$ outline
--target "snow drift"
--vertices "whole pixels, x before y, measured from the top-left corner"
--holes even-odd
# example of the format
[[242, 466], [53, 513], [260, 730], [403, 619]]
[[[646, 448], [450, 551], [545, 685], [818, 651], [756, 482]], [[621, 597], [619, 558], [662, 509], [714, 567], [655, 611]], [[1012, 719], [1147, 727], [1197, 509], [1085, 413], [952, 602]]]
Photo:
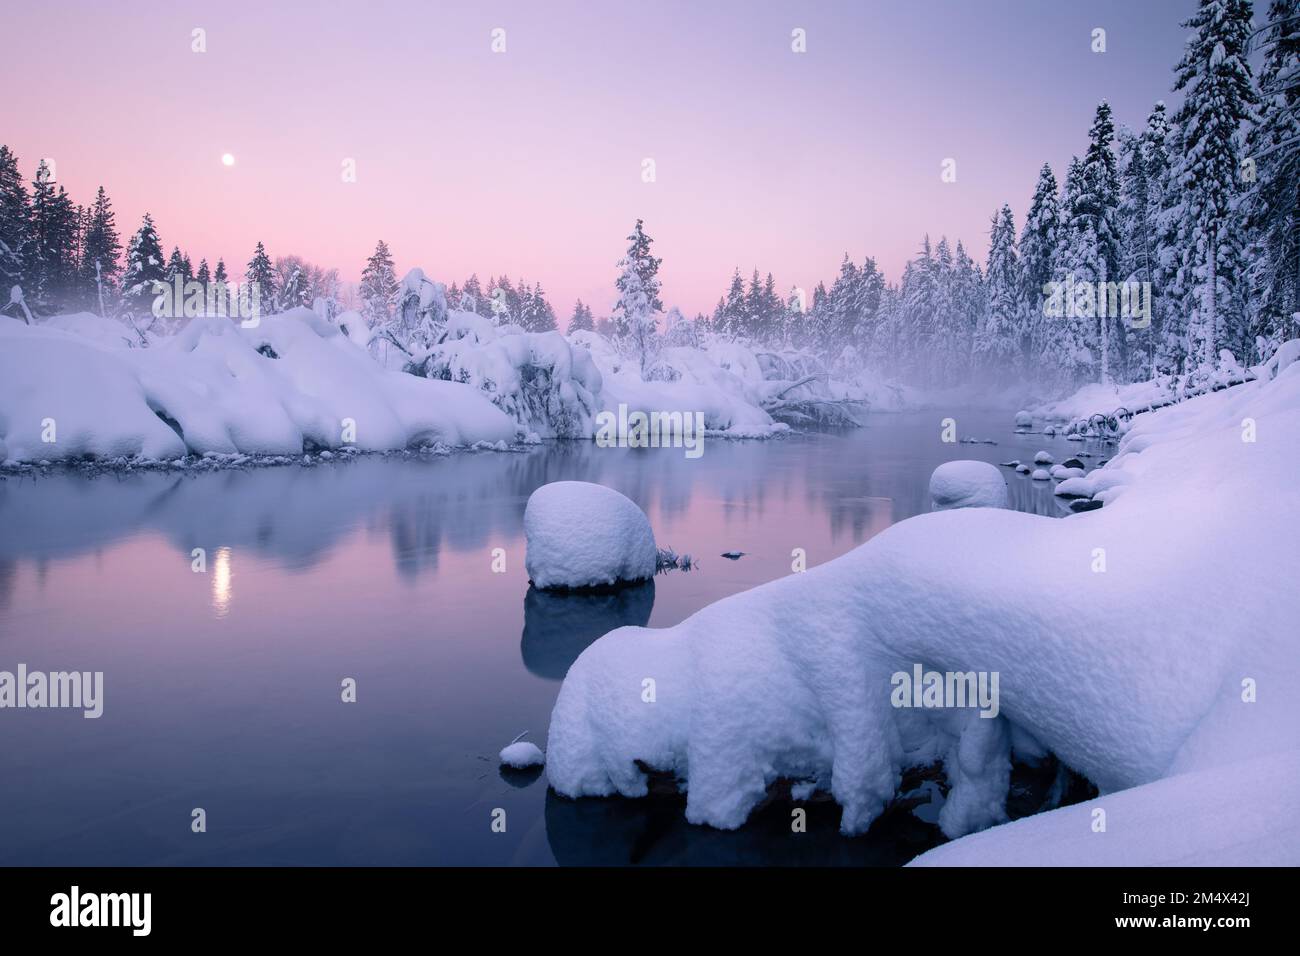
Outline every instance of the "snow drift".
[[[842, 807], [842, 831], [861, 833], [896, 795], [903, 769], [942, 762], [951, 790], [938, 822], [953, 837], [1004, 822], [1010, 761], [1053, 754], [1108, 793], [1127, 791], [1126, 800], [1146, 800], [1135, 789], [1170, 777], [1170, 788], [1196, 787], [1200, 773], [1254, 758], [1289, 762], [1300, 745], [1300, 655], [1296, 647], [1300, 593], [1291, 585], [1300, 503], [1291, 490], [1300, 436], [1300, 364], [1289, 364], [1259, 380], [1139, 417], [1109, 465], [1092, 475], [1124, 474], [1123, 489], [1104, 509], [1060, 519], [982, 508], [934, 512], [903, 521], [838, 560], [715, 603], [670, 629], [619, 628], [592, 644], [571, 667], [554, 708], [547, 751], [549, 782], [563, 796], [647, 793], [647, 770], [673, 773], [687, 792], [687, 819], [723, 828], [738, 828], [778, 777], [828, 791]], [[998, 672], [1001, 714], [992, 720], [962, 708], [910, 709], [890, 705], [891, 675], [918, 665], [937, 672]], [[1296, 829], [1278, 822], [1276, 855], [1300, 862]], [[1293, 790], [1300, 782], [1292, 770], [1273, 782]], [[1252, 421], [1257, 441], [1244, 440], [1244, 421]]]
[[38, 326], [0, 320], [0, 442], [12, 461], [127, 457], [172, 459], [189, 454], [300, 454], [306, 449], [352, 447], [370, 452], [429, 444], [461, 445], [515, 440], [517, 430], [509, 418], [465, 384], [427, 380], [383, 369], [336, 325], [301, 307], [284, 314], [263, 318], [257, 328], [243, 328], [226, 318], [195, 319], [177, 335], [157, 340], [151, 348], [128, 348], [119, 323], [85, 314]]

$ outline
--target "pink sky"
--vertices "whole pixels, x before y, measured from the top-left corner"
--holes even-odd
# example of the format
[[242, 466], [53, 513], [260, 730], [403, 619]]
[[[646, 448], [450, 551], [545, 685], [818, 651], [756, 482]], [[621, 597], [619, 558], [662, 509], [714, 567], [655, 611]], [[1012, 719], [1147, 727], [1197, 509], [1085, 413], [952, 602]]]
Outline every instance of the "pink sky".
[[[1077, 4], [1054, 0], [990, 0], [986, 2], [653, 4], [352, 2], [53, 2], [6, 9], [7, 44], [0, 79], [9, 91], [0, 139], [14, 149], [28, 178], [42, 155], [55, 158], [59, 180], [83, 203], [102, 182], [114, 203], [124, 238], [150, 210], [165, 244], [242, 272], [257, 240], [274, 256], [296, 253], [355, 280], [379, 237], [390, 243], [400, 272], [415, 265], [449, 284], [474, 271], [542, 281], [563, 323], [578, 295], [603, 314], [612, 302], [615, 267], [635, 218], [643, 217], [663, 263], [664, 303], [710, 311], [736, 267], [774, 272], [780, 290], [832, 280], [843, 253], [875, 256], [893, 282], [925, 233], [961, 238], [982, 261], [990, 213], [1008, 200], [1020, 225], [1040, 164], [1050, 160], [1061, 179], [1070, 154], [1082, 151], [1095, 102], [1109, 98], [1121, 123], [1140, 126], [1155, 99], [1166, 98], [1192, 0]], [[1091, 30], [1107, 29], [1107, 53], [1091, 52]], [[191, 29], [207, 31], [207, 53], [191, 53]], [[793, 28], [806, 29], [808, 53], [790, 51]], [[957, 183], [942, 183], [939, 164], [957, 159]], [[490, 51], [494, 27], [506, 28], [506, 53]], [[642, 159], [655, 159], [657, 182], [641, 182]], [[357, 183], [341, 181], [346, 158], [356, 159]]]

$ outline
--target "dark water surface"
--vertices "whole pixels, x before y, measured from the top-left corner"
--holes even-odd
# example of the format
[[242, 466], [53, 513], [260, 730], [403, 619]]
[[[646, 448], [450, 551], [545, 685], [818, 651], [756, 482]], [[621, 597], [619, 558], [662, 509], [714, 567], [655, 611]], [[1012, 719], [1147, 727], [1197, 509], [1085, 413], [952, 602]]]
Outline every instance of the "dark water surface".
[[[604, 449], [589, 443], [549, 444], [524, 453], [473, 453], [433, 459], [368, 457], [350, 462], [199, 474], [73, 475], [0, 479], [0, 669], [104, 671], [104, 714], [95, 721], [69, 710], [0, 709], [0, 864], [69, 865], [308, 864], [898, 863], [938, 841], [935, 829], [906, 812], [888, 815], [865, 837], [842, 839], [834, 804], [812, 804], [807, 835], [791, 839], [788, 809], [770, 805], [734, 834], [688, 826], [678, 799], [569, 801], [547, 791], [544, 775], [502, 775], [495, 753], [522, 732], [542, 747], [560, 679], [582, 649], [606, 630], [627, 623], [669, 626], [719, 598], [790, 573], [792, 548], [804, 548], [810, 566], [836, 558], [896, 522], [928, 508], [927, 481], [935, 465], [954, 458], [1029, 459], [1041, 447], [1063, 459], [1083, 446], [1040, 436], [1015, 436], [1005, 412], [957, 414], [962, 436], [997, 439], [998, 446], [942, 444], [938, 413], [874, 416], [866, 429], [761, 442], [707, 441], [703, 458], [688, 461], [680, 449]], [[600, 482], [627, 494], [646, 510], [660, 544], [694, 555], [701, 567], [619, 595], [560, 597], [530, 591], [524, 566], [523, 511], [531, 490], [561, 478]], [[1006, 471], [1015, 508], [1059, 515], [1050, 486]], [[340, 701], [343, 678], [357, 680], [357, 703]], [[191, 833], [191, 810], [207, 812], [207, 833]], [[207, 549], [207, 572], [190, 570], [194, 548]], [[490, 829], [494, 808], [506, 810], [506, 833]], [[492, 572], [494, 548], [506, 551], [507, 572]], [[718, 557], [731, 549], [747, 552], [738, 562]]]

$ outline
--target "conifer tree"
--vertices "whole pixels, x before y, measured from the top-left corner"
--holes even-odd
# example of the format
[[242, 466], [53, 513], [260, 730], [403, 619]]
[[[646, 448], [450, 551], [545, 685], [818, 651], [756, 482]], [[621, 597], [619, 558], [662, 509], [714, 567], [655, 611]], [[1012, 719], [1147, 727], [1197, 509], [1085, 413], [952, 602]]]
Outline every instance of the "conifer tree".
[[142, 318], [151, 313], [152, 303], [157, 292], [155, 286], [163, 282], [165, 278], [165, 269], [161, 245], [151, 216], [146, 212], [141, 225], [128, 244], [125, 269], [122, 278], [122, 301], [128, 312]]
[[1246, 55], [1251, 28], [1251, 8], [1248, 0], [1199, 0], [1197, 12], [1182, 25], [1193, 31], [1176, 71], [1175, 90], [1185, 90], [1185, 99], [1176, 119], [1181, 139], [1173, 178], [1180, 205], [1179, 240], [1180, 254], [1175, 284], [1191, 307], [1187, 343], [1188, 356], [1202, 367], [1214, 366], [1218, 350], [1226, 347], [1242, 357], [1249, 346], [1245, 319], [1241, 222], [1238, 207], [1240, 166], [1239, 129], [1252, 116], [1256, 99]]
[[0, 145], [0, 307], [9, 305], [11, 288], [23, 285], [25, 278], [23, 255], [28, 245], [28, 234], [30, 219], [30, 201], [14, 153], [6, 146]]

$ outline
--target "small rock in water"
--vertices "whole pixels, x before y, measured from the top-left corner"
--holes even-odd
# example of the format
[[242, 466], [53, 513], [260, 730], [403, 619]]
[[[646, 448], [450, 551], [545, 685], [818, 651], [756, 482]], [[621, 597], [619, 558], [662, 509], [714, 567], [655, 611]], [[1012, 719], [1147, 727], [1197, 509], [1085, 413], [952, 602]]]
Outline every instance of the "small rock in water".
[[1054, 464], [1055, 458], [1050, 454], [1044, 450], [1037, 453], [1034, 458], [1035, 464], [1046, 465]]
[[1041, 468], [1034, 470], [1031, 476], [1032, 480], [1049, 480], [1051, 477], [1050, 473], [1045, 469]]
[[1021, 464], [1019, 460], [1011, 460], [1011, 461], [999, 463], [1003, 467], [1010, 467], [1015, 468]]
[[1032, 415], [1028, 412], [1023, 410], [1016, 413], [1015, 418], [1015, 424], [1017, 428], [1028, 428], [1032, 426], [1033, 422]]
[[533, 743], [526, 741], [518, 741], [509, 745], [500, 751], [499, 757], [502, 764], [515, 769], [524, 769], [543, 765], [545, 759], [541, 750]]
[[1070, 501], [1069, 506], [1073, 512], [1083, 512], [1100, 509], [1103, 505], [1103, 503], [1094, 499], [1081, 498]]
[[987, 462], [962, 460], [944, 463], [935, 469], [930, 479], [929, 488], [934, 510], [944, 510], [974, 507], [1007, 508], [1009, 504], [1007, 488], [1005, 482], [997, 468]]
[[1027, 465], [1021, 464], [1016, 467], [1017, 473], [1022, 474], [1028, 474], [1032, 471]]
[[1062, 464], [1063, 467], [1070, 468], [1079, 468], [1081, 469], [1086, 467], [1083, 461], [1078, 457], [1072, 457], [1065, 460]]
[[729, 551], [722, 554], [720, 556], [734, 561], [745, 555], [747, 553], [740, 551]]

